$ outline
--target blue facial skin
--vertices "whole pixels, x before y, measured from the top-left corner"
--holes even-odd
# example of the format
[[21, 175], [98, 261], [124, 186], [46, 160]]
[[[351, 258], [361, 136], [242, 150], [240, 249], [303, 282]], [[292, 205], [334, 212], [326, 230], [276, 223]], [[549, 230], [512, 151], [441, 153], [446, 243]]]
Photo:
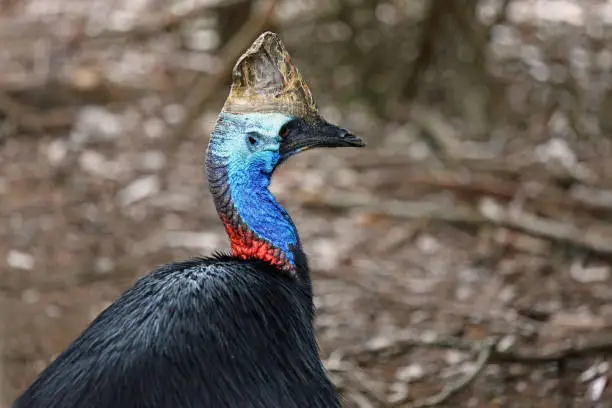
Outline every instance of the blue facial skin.
[[[286, 212], [275, 199], [268, 189], [272, 173], [280, 159], [279, 151], [281, 139], [279, 132], [283, 125], [294, 118], [280, 113], [255, 113], [235, 114], [222, 112], [210, 141], [207, 161], [210, 180], [221, 177], [226, 178], [228, 185], [226, 192], [244, 224], [258, 236], [264, 239], [283, 252], [290, 263], [294, 265], [294, 258], [289, 245], [299, 247], [299, 240], [295, 226]], [[223, 200], [219, 196], [214, 200]], [[216, 172], [221, 174], [210, 174]]]

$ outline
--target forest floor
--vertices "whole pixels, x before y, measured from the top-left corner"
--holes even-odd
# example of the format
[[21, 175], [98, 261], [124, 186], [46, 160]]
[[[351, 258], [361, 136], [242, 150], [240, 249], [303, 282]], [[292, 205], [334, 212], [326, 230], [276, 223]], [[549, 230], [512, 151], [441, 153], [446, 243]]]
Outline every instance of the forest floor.
[[[520, 32], [512, 23], [495, 31], [501, 45], [493, 50], [500, 68], [508, 69], [507, 87], [497, 91], [512, 102], [501, 106], [507, 122], [472, 139], [471, 119], [457, 120], [480, 96], [476, 85], [452, 90], [452, 83], [438, 82], [447, 94], [460, 96], [459, 111], [417, 99], [402, 117], [381, 119], [354, 102], [333, 110], [335, 86], [361, 91], [351, 80], [377, 73], [350, 72], [327, 57], [360, 50], [341, 38], [343, 26], [315, 25], [315, 31], [338, 35], [336, 44], [300, 48], [300, 24], [292, 26], [296, 60], [319, 68], [313, 89], [327, 117], [363, 136], [369, 144], [365, 149], [308, 152], [289, 161], [274, 177], [272, 189], [294, 219], [311, 263], [317, 311], [316, 325], [322, 356], [348, 407], [612, 407], [612, 160], [612, 141], [605, 93], [612, 59], [600, 32], [587, 59], [575, 21], [547, 24], [564, 13], [547, 13], [534, 6], [545, 21], [543, 33], [521, 20], [525, 40], [546, 42], [541, 49], [576, 57], [579, 67], [553, 54], [553, 69], [542, 71], [544, 53], [531, 44], [517, 46]], [[207, 139], [227, 89], [220, 85], [209, 96], [193, 131], [175, 133], [189, 111], [187, 92], [200, 76], [215, 79], [207, 85], [224, 83], [220, 71], [236, 57], [217, 58], [208, 51], [186, 49], [184, 34], [171, 32], [183, 23], [174, 19], [144, 19], [128, 45], [125, 22], [157, 7], [159, 1], [123, 2], [133, 15], [109, 0], [90, 0], [101, 9], [83, 6], [84, 0], [56, 3], [77, 15], [58, 31], [45, 13], [44, 0], [9, 1], [0, 21], [0, 223], [0, 405], [6, 407], [96, 316], [137, 279], [162, 263], [208, 254], [229, 245], [208, 192], [202, 167]], [[384, 52], [385, 59], [349, 61], [355, 70], [381, 68], [382, 78], [407, 75], [396, 59], [409, 52]], [[412, 33], [412, 19], [400, 25], [387, 5], [369, 20], [382, 32]], [[573, 89], [541, 75], [575, 72], [593, 76], [575, 81]], [[444, 100], [436, 84], [418, 80], [428, 95]], [[80, 43], [82, 11], [94, 30]], [[393, 44], [389, 35], [388, 48], [405, 50], [406, 43]], [[458, 63], [455, 76], [463, 82], [467, 77]], [[576, 15], [575, 2], [563, 1], [565, 6]], [[516, 0], [512, 3], [527, 7], [535, 2]], [[515, 7], [520, 18], [532, 16]], [[569, 94], [580, 102], [566, 104]], [[362, 1], [364, 9], [378, 2]], [[339, 69], [330, 74], [325, 63]]]
[[[590, 395], [603, 392], [598, 401], [612, 401], [612, 392], [607, 384], [610, 351], [604, 340], [612, 335], [612, 289], [609, 264], [551, 240], [476, 219], [459, 211], [460, 205], [430, 209], [446, 202], [444, 190], [424, 184], [418, 168], [379, 168], [390, 160], [379, 156], [375, 146], [369, 150], [309, 152], [292, 160], [276, 174], [272, 189], [294, 217], [312, 264], [318, 313], [316, 324], [323, 355], [334, 377], [346, 394], [347, 406], [395, 406], [384, 402], [426, 398], [478, 367], [482, 373], [443, 406], [504, 407], [593, 407]], [[0, 258], [6, 260], [0, 271], [4, 332], [2, 353], [5, 397], [10, 401], [106, 306], [136, 279], [161, 263], [207, 254], [228, 244], [204, 181], [202, 162], [206, 133], [214, 117], [203, 120], [203, 132], [196, 132], [169, 152], [165, 138], [143, 132], [120, 133], [112, 120], [154, 126], [134, 113], [106, 117], [108, 140], [81, 140], [75, 131], [70, 138], [30, 137], [5, 140], [3, 148], [0, 218], [6, 227], [0, 234]], [[494, 355], [482, 368], [476, 364], [481, 348], [445, 343], [446, 336], [473, 342], [491, 338], [514, 353]], [[528, 358], [531, 351], [549, 353], [549, 347], [562, 347], [559, 357]], [[586, 351], [583, 358], [579, 347], [603, 340], [605, 349]], [[464, 186], [464, 202], [473, 201], [478, 194]], [[385, 204], [370, 203], [375, 197]]]

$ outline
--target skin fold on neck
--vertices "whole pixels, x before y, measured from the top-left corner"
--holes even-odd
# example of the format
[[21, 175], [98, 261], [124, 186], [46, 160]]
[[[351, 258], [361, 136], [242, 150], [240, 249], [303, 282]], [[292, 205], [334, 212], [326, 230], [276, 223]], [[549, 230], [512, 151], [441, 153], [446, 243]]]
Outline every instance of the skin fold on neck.
[[[298, 233], [294, 224], [286, 211], [276, 200], [268, 189], [273, 171], [279, 159], [277, 152], [267, 152], [260, 157], [242, 156], [233, 149], [231, 143], [239, 143], [242, 139], [236, 133], [244, 134], [247, 127], [244, 116], [223, 113], [212, 136], [207, 154], [206, 163], [210, 188], [217, 210], [229, 236], [233, 255], [242, 259], [258, 259], [269, 263], [288, 273], [295, 273], [294, 250], [301, 249]], [[269, 125], [280, 127], [276, 122]]]

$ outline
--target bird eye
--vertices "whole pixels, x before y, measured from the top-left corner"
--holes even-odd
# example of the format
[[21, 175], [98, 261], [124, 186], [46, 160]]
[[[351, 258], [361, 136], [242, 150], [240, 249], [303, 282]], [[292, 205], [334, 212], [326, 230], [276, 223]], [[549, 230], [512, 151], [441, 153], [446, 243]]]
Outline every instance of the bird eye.
[[248, 141], [251, 145], [255, 145], [257, 142], [256, 138], [252, 136], [248, 136]]
[[279, 133], [279, 134], [281, 137], [285, 137], [288, 136], [289, 132], [289, 129], [287, 125], [283, 125], [280, 130]]

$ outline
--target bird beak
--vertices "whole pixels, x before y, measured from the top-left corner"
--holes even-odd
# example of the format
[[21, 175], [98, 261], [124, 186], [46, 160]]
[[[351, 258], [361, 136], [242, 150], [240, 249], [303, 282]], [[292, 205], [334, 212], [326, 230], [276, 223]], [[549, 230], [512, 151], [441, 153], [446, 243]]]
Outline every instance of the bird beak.
[[321, 118], [310, 118], [306, 119], [296, 119], [291, 124], [287, 136], [281, 139], [280, 152], [281, 162], [298, 153], [312, 148], [325, 147], [364, 147], [365, 143], [362, 139], [345, 129], [330, 123]]

